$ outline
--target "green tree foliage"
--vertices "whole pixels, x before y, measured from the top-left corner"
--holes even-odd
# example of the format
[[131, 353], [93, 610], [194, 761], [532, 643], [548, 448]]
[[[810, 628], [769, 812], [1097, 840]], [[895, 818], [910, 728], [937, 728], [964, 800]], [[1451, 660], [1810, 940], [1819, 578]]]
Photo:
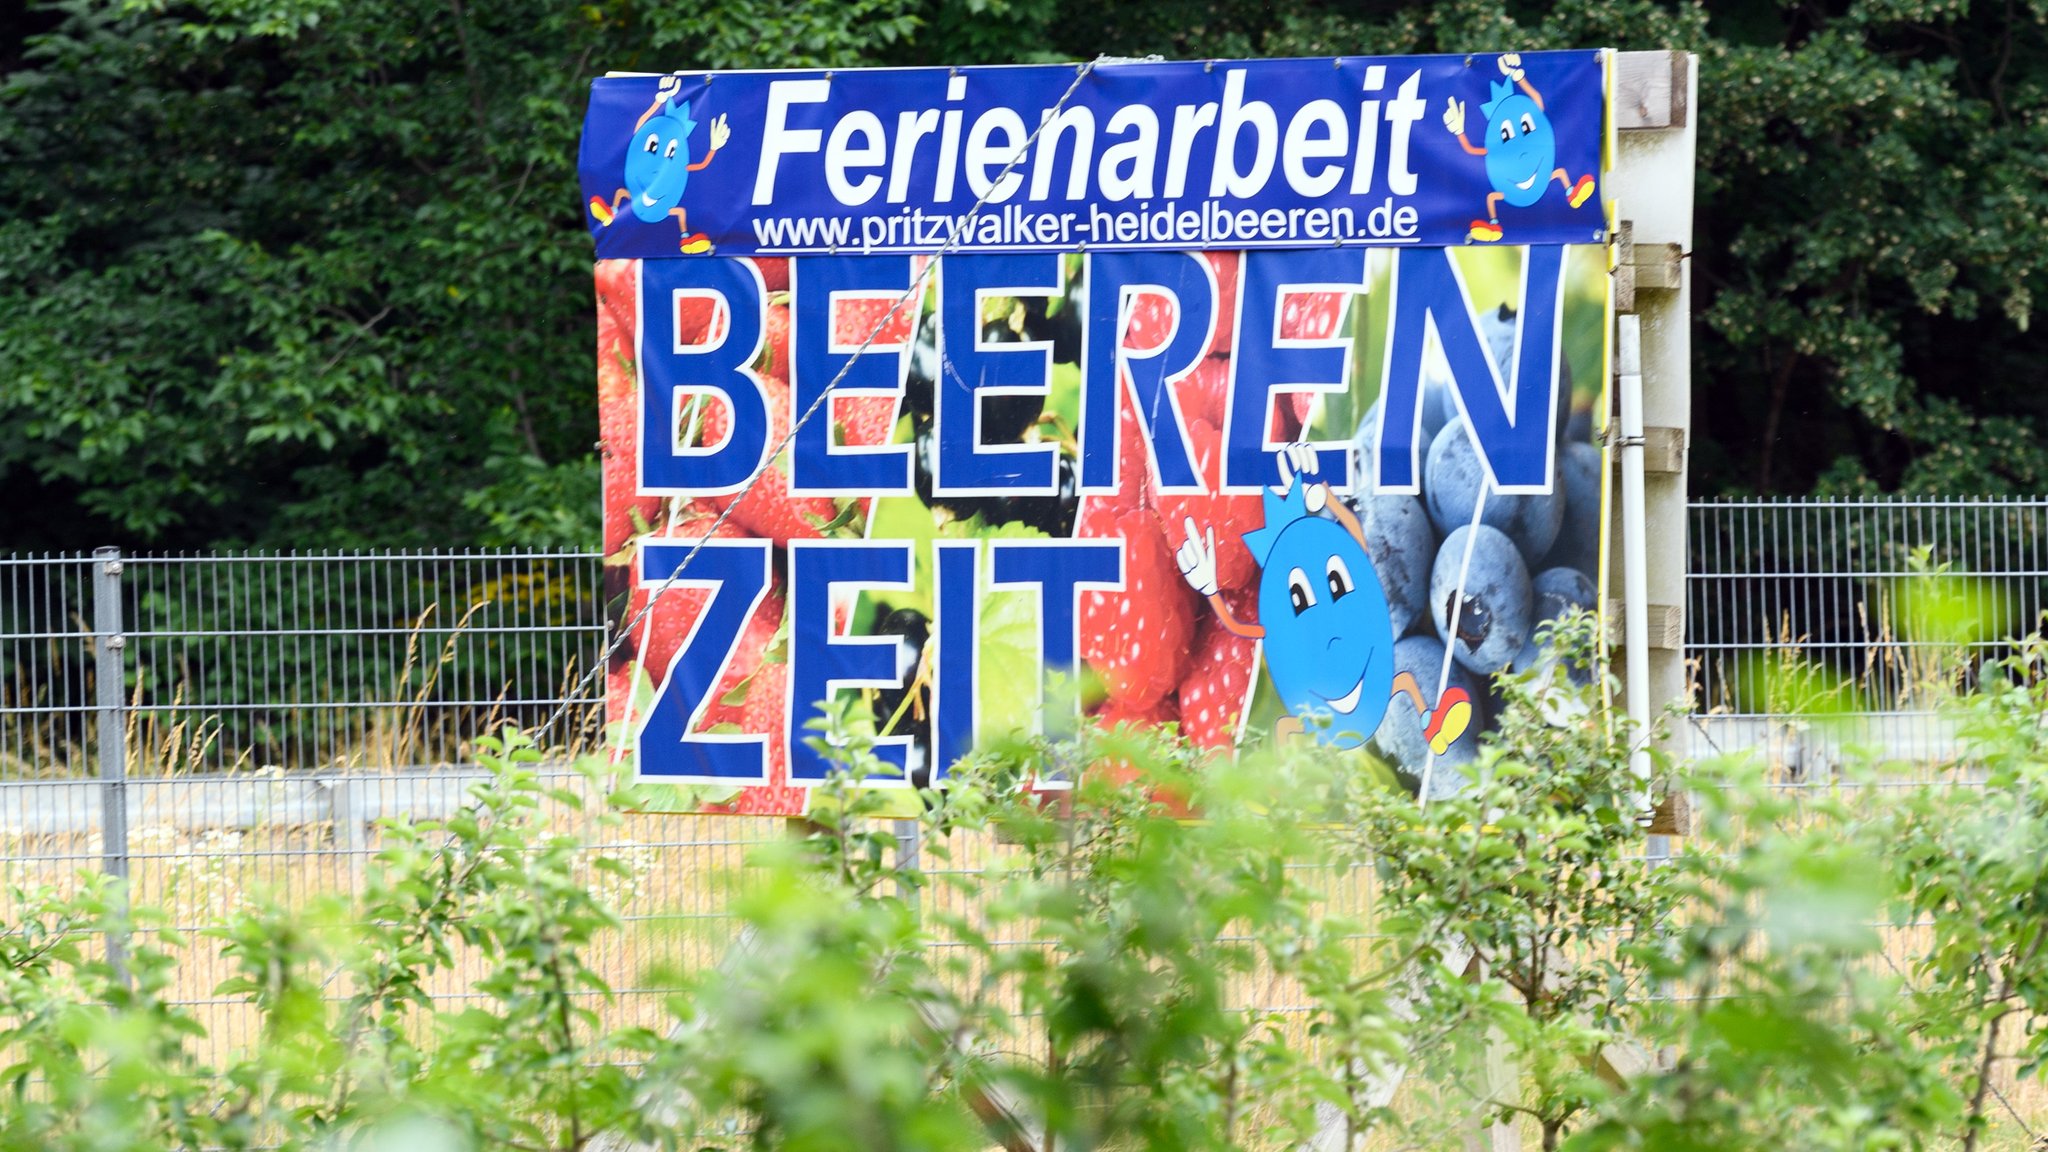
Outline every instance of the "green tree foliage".
[[590, 254], [575, 190], [574, 161], [589, 77], [615, 67], [847, 64], [909, 31], [900, 4], [682, 6], [220, 0], [191, 5], [73, 1], [35, 7], [0, 36], [0, 462], [16, 544], [87, 544], [102, 536], [162, 543], [332, 546], [588, 542], [596, 525]]
[[0, 17], [0, 474], [9, 544], [346, 545], [580, 543], [595, 537], [589, 254], [572, 169], [587, 79], [610, 69], [1004, 62], [1157, 53], [1171, 57], [1456, 51], [1600, 45], [1700, 53], [1695, 485], [1702, 490], [2038, 491], [2048, 479], [2048, 386], [2028, 333], [2048, 257], [2032, 238], [2048, 208], [2048, 37], [2041, 3], [1902, 1], [1524, 4], [1463, 0], [1424, 5], [1179, 0], [1134, 6], [1059, 0], [878, 0], [805, 6], [731, 0], [685, 5], [294, 0], [48, 0]]

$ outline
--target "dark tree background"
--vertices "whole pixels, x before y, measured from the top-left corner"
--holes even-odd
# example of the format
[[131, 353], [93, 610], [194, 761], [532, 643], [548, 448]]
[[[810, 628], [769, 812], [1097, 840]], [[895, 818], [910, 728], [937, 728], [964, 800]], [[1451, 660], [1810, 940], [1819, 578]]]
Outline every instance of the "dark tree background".
[[139, 0], [0, 5], [0, 550], [125, 545], [149, 547], [588, 544], [597, 537], [590, 255], [572, 168], [588, 79], [609, 69], [1006, 62], [1156, 53], [1173, 58], [1491, 50], [1575, 46], [1690, 49], [1701, 54], [1694, 490], [2003, 493], [2048, 490], [2048, 369], [2029, 330], [2048, 263], [2048, 2], [1911, 0], [1501, 3], [1497, 0], [1276, 4], [1249, 0], [1108, 5], [1092, 0], [866, 0], [833, 4], [727, 0], [682, 5], [452, 0]]

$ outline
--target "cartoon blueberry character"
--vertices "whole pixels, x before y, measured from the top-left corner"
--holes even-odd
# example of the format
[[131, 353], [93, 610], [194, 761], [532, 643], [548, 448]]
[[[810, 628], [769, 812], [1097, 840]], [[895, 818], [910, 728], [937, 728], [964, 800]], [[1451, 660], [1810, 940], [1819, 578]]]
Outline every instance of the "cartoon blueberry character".
[[[1184, 577], [1211, 604], [1224, 628], [1239, 636], [1262, 639], [1269, 678], [1290, 714], [1275, 729], [1280, 734], [1312, 729], [1318, 742], [1337, 748], [1356, 748], [1375, 734], [1395, 693], [1406, 695], [1421, 715], [1431, 714], [1412, 674], [1393, 672], [1394, 638], [1383, 588], [1365, 547], [1363, 528], [1345, 502], [1332, 499], [1326, 482], [1308, 483], [1303, 476], [1315, 467], [1315, 449], [1292, 444], [1280, 458], [1281, 486], [1264, 494], [1265, 525], [1241, 537], [1260, 567], [1257, 623], [1238, 622], [1218, 591], [1214, 530], [1200, 531], [1191, 517], [1185, 520], [1186, 541], [1175, 554]], [[1465, 731], [1473, 711], [1465, 691], [1452, 688], [1439, 703], [1425, 734], [1440, 753]]]
[[1486, 122], [1484, 148], [1466, 138], [1465, 102], [1450, 99], [1442, 120], [1467, 154], [1484, 157], [1487, 176], [1494, 191], [1487, 196], [1487, 219], [1472, 221], [1468, 239], [1483, 242], [1499, 241], [1503, 233], [1498, 220], [1498, 204], [1503, 200], [1516, 207], [1528, 207], [1541, 199], [1553, 179], [1564, 188], [1571, 208], [1581, 207], [1596, 188], [1593, 176], [1587, 173], [1574, 182], [1564, 168], [1556, 166], [1556, 138], [1540, 95], [1525, 77], [1518, 53], [1500, 55], [1497, 64], [1505, 79], [1491, 84], [1491, 100], [1480, 107]]
[[637, 122], [627, 150], [624, 168], [624, 184], [607, 204], [602, 197], [592, 197], [588, 208], [601, 225], [609, 226], [617, 216], [621, 203], [630, 201], [633, 215], [645, 223], [657, 223], [669, 216], [675, 217], [681, 235], [680, 250], [687, 255], [707, 251], [711, 246], [707, 236], [689, 231], [685, 209], [679, 205], [691, 174], [708, 166], [730, 137], [726, 116], [720, 114], [709, 126], [710, 147], [701, 160], [691, 163], [689, 139], [696, 127], [689, 102], [675, 102], [681, 83], [679, 78], [665, 76], [651, 105]]

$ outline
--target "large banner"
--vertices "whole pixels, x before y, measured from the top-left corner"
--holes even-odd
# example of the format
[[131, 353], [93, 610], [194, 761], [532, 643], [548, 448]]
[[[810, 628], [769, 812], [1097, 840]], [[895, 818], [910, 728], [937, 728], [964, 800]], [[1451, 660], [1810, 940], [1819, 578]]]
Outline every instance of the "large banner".
[[[601, 258], [597, 269], [608, 598], [616, 628], [607, 702], [615, 749], [686, 809], [800, 815], [833, 764], [807, 743], [821, 709], [876, 738], [883, 788], [935, 783], [980, 741], [1011, 734], [1061, 734], [1082, 721], [1171, 726], [1206, 750], [1305, 740], [1440, 793], [1455, 789], [1492, 719], [1494, 673], [1552, 665], [1536, 634], [1542, 621], [1601, 601], [1608, 266], [1601, 195], [1603, 56], [1590, 52], [1518, 56], [1106, 66], [1079, 78], [1073, 68], [750, 74], [598, 81], [583, 148], [585, 192]], [[1071, 214], [1165, 213], [1117, 240], [1020, 225], [996, 200], [1005, 187], [1022, 204], [1060, 201]], [[1173, 133], [1184, 121], [1236, 144], [1143, 152], [1135, 123]], [[769, 220], [840, 221], [802, 242], [765, 243]], [[1342, 212], [1361, 227], [1314, 242], [1301, 229]], [[943, 235], [885, 223], [952, 213]], [[1005, 108], [1038, 132], [981, 130]], [[872, 206], [841, 195], [866, 165]], [[930, 154], [902, 138], [929, 118]], [[704, 182], [727, 161], [744, 175]], [[974, 158], [1001, 157], [979, 181]]]

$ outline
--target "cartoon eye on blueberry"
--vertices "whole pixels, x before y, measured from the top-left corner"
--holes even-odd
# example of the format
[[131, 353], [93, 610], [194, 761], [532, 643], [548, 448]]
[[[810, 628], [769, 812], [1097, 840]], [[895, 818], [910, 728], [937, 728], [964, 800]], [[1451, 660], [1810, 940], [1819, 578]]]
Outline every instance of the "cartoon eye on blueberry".
[[1440, 752], [1462, 735], [1471, 722], [1472, 704], [1464, 689], [1452, 688], [1429, 710], [1413, 674], [1394, 672], [1392, 623], [1384, 591], [1366, 549], [1363, 527], [1345, 502], [1332, 499], [1329, 484], [1305, 479], [1316, 467], [1315, 448], [1300, 443], [1289, 447], [1279, 459], [1280, 485], [1264, 494], [1264, 525], [1241, 538], [1260, 568], [1257, 622], [1238, 621], [1219, 592], [1214, 532], [1185, 517], [1186, 542], [1175, 553], [1183, 577], [1208, 601], [1222, 626], [1238, 636], [1262, 640], [1268, 676], [1289, 713], [1276, 730], [1281, 735], [1313, 729], [1316, 741], [1337, 748], [1355, 748], [1374, 736], [1394, 696], [1406, 696], [1420, 715], [1431, 716], [1427, 735]]
[[1326, 573], [1328, 587], [1332, 601], [1340, 599], [1349, 593], [1353, 587], [1347, 566], [1341, 556], [1332, 555], [1328, 560]]
[[1499, 56], [1497, 65], [1504, 78], [1491, 84], [1491, 99], [1480, 107], [1483, 117], [1498, 124], [1498, 141], [1490, 148], [1477, 146], [1466, 139], [1465, 102], [1449, 99], [1442, 121], [1466, 153], [1484, 158], [1488, 181], [1494, 190], [1486, 197], [1487, 218], [1470, 223], [1467, 239], [1482, 242], [1498, 242], [1503, 234], [1499, 221], [1499, 205], [1503, 200], [1515, 207], [1530, 207], [1544, 196], [1551, 181], [1556, 181], [1565, 191], [1568, 204], [1575, 209], [1586, 203], [1596, 188], [1592, 174], [1583, 174], [1574, 182], [1565, 168], [1556, 165], [1556, 141], [1553, 127], [1545, 113], [1543, 98], [1525, 76], [1519, 54], [1510, 53]]
[[731, 136], [726, 116], [721, 113], [709, 126], [709, 149], [701, 159], [691, 164], [688, 140], [696, 128], [689, 101], [676, 102], [682, 82], [675, 76], [664, 77], [651, 104], [634, 126], [635, 136], [645, 128], [649, 131], [639, 149], [628, 149], [623, 172], [623, 184], [607, 204], [603, 197], [592, 197], [588, 206], [593, 217], [607, 227], [617, 218], [622, 204], [630, 203], [634, 217], [646, 223], [657, 223], [673, 215], [680, 231], [680, 251], [688, 255], [710, 250], [709, 237], [689, 230], [685, 209], [680, 204], [690, 173], [706, 168]]

